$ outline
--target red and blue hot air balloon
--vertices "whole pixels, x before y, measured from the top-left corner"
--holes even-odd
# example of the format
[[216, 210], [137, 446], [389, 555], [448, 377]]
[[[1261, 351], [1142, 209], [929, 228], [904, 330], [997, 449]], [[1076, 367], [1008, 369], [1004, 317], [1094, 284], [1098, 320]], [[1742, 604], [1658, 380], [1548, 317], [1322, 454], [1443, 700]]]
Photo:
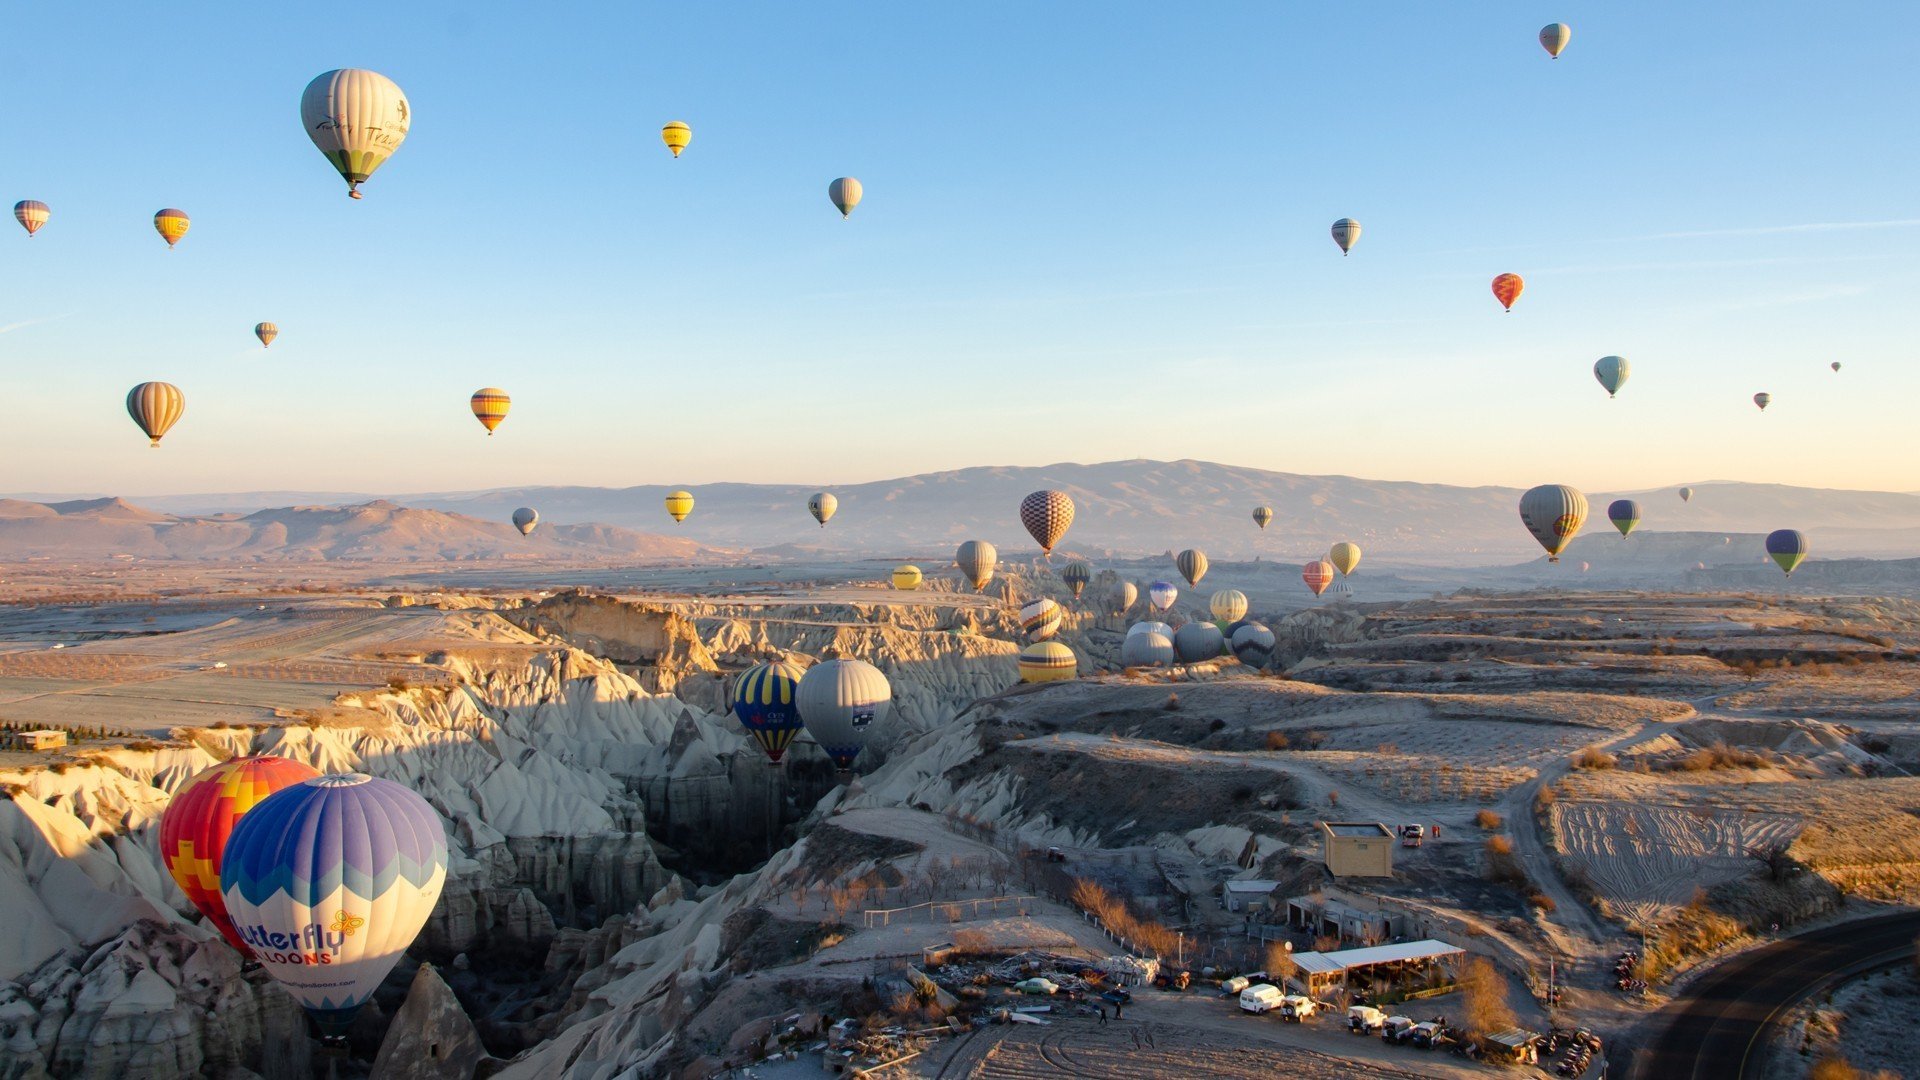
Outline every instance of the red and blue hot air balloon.
[[303, 763], [272, 755], [235, 758], [202, 771], [185, 784], [166, 807], [161, 820], [161, 852], [164, 865], [185, 895], [231, 945], [250, 958], [253, 950], [236, 934], [221, 892], [222, 854], [235, 827], [245, 814], [275, 792], [320, 775]]
[[773, 763], [778, 764], [792, 741], [803, 727], [796, 698], [796, 689], [805, 672], [796, 665], [784, 662], [756, 664], [741, 675], [733, 695], [732, 710], [743, 726], [759, 744]]
[[316, 777], [273, 794], [245, 815], [228, 840], [221, 875], [224, 899], [236, 931], [259, 961], [314, 1018], [325, 1040], [343, 1039], [361, 1005], [371, 996], [423, 927], [441, 892], [447, 868], [447, 839], [441, 818], [417, 792], [392, 781], [351, 773]]

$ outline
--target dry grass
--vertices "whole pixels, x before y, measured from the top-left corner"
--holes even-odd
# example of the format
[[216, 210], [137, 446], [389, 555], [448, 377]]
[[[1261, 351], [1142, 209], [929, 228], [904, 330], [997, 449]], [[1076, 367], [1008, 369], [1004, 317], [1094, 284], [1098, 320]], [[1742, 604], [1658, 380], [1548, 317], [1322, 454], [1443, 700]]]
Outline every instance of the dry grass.
[[1584, 770], [1608, 770], [1616, 767], [1619, 761], [1615, 756], [1594, 746], [1588, 746], [1577, 752], [1571, 760], [1572, 768]]
[[1492, 831], [1500, 829], [1504, 823], [1503, 817], [1494, 810], [1483, 808], [1476, 812], [1474, 819], [1475, 825], [1484, 830]]

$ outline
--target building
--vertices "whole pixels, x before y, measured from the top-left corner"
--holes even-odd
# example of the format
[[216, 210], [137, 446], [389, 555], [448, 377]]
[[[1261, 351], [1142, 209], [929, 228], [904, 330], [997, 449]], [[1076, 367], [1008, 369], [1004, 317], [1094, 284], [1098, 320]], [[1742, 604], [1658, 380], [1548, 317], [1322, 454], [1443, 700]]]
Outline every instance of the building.
[[13, 746], [17, 749], [35, 752], [44, 752], [59, 749], [68, 745], [68, 734], [65, 730], [50, 730], [18, 731], [13, 735]]
[[1336, 877], [1392, 877], [1395, 839], [1386, 825], [1378, 823], [1318, 822], [1323, 838], [1323, 859], [1329, 871]]
[[1372, 986], [1433, 982], [1443, 985], [1453, 983], [1456, 965], [1465, 951], [1442, 941], [1428, 939], [1373, 947], [1329, 952], [1305, 952], [1295, 954], [1295, 980], [1306, 986], [1309, 996], [1316, 996], [1336, 985], [1352, 986], [1356, 983]]
[[1377, 903], [1358, 898], [1351, 899], [1315, 894], [1290, 898], [1285, 903], [1287, 925], [1319, 937], [1331, 937], [1343, 942], [1361, 942], [1375, 944], [1410, 935], [1412, 921], [1403, 913], [1388, 910]]
[[1228, 912], [1255, 912], [1264, 910], [1272, 906], [1272, 895], [1279, 886], [1279, 881], [1243, 879], [1223, 882], [1222, 895], [1223, 905]]

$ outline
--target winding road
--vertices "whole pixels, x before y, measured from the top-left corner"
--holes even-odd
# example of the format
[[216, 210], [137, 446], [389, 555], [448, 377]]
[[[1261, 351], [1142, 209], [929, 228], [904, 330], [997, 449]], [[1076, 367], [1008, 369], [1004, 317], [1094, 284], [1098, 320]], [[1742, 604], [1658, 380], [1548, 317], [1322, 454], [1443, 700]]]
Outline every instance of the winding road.
[[1801, 934], [1743, 953], [1713, 970], [1664, 1010], [1672, 1018], [1648, 1048], [1627, 1058], [1623, 1053], [1609, 1064], [1630, 1080], [1748, 1080], [1769, 1075], [1766, 1065], [1773, 1025], [1788, 1008], [1839, 980], [1913, 958], [1920, 931], [1920, 912], [1911, 911], [1853, 921]]

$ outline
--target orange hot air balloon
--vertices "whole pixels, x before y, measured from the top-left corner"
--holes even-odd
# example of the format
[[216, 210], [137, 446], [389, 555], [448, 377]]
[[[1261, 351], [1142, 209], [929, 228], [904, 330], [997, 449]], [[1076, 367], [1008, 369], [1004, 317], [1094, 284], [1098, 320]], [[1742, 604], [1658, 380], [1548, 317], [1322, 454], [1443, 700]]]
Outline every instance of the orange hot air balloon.
[[1509, 313], [1514, 303], [1520, 296], [1524, 288], [1524, 281], [1519, 275], [1511, 273], [1502, 273], [1493, 279], [1491, 288], [1494, 295]]
[[157, 212], [154, 218], [154, 226], [159, 234], [165, 239], [170, 249], [182, 238], [186, 235], [190, 227], [190, 219], [186, 213], [178, 209], [166, 208]]
[[473, 414], [486, 429], [490, 437], [507, 415], [511, 405], [511, 398], [503, 389], [487, 387], [474, 392], [469, 400]]
[[1335, 579], [1336, 567], [1330, 562], [1323, 559], [1305, 564], [1303, 568], [1302, 579], [1315, 596], [1322, 595]]
[[232, 946], [252, 958], [252, 949], [242, 941], [227, 910], [221, 888], [221, 869], [226, 842], [241, 817], [271, 794], [320, 775], [307, 765], [277, 756], [263, 755], [233, 759], [202, 771], [181, 788], [166, 808], [161, 821], [161, 853], [167, 869], [187, 897]]

